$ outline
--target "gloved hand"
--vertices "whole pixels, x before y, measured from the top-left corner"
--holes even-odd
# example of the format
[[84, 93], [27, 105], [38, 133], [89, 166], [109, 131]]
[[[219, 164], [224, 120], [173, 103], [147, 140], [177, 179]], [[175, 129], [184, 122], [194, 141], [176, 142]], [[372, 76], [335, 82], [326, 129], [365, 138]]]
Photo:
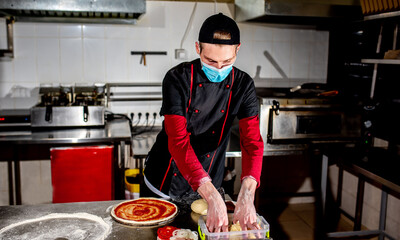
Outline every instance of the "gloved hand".
[[233, 223], [237, 223], [239, 221], [242, 231], [249, 230], [253, 230], [260, 229], [260, 227], [257, 223], [257, 217], [254, 202], [255, 191], [257, 186], [257, 182], [253, 179], [249, 177], [247, 177], [242, 181], [242, 185], [238, 197], [233, 217]]
[[215, 188], [211, 182], [206, 182], [199, 187], [197, 191], [207, 202], [208, 205], [206, 225], [210, 233], [211, 232], [228, 232], [228, 222], [227, 209], [225, 203], [217, 189]]

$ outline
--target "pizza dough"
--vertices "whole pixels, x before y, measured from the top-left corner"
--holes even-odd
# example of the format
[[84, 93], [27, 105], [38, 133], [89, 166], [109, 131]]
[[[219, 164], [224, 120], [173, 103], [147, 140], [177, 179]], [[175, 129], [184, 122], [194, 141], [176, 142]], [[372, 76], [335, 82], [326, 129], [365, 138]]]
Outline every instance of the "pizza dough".
[[208, 204], [207, 203], [204, 199], [199, 199], [195, 201], [191, 204], [191, 207], [192, 211], [201, 215], [207, 215]]
[[[229, 232], [238, 231], [242, 231], [242, 229], [238, 221], [237, 223], [233, 224], [229, 227]], [[249, 239], [256, 239], [256, 237], [253, 233], [249, 233], [248, 238]], [[239, 238], [235, 236], [233, 237], [231, 237], [230, 240], [238, 239], [242, 239], [240, 236]]]
[[231, 225], [229, 229], [230, 232], [235, 231], [242, 231], [241, 227], [239, 223], [239, 222], [236, 223]]
[[117, 221], [124, 224], [131, 225], [144, 225], [142, 226], [151, 225], [155, 225], [165, 223], [173, 219], [178, 213], [178, 209], [176, 205], [168, 201], [160, 199], [154, 198], [138, 198], [140, 199], [131, 200], [123, 202], [115, 206], [111, 211], [111, 216]]
[[15, 240], [51, 239], [60, 239], [79, 240], [83, 239], [92, 240], [102, 240], [106, 238], [111, 231], [111, 224], [107, 224], [101, 217], [86, 213], [54, 213], [37, 218], [24, 220], [20, 222], [14, 223], [4, 228], [0, 229], [0, 239]]

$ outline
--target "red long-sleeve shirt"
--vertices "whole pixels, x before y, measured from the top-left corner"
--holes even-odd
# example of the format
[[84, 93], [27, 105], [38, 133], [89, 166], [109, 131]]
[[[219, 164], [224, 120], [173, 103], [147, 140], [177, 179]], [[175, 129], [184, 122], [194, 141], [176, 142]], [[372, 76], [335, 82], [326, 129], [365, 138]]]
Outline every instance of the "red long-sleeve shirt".
[[262, 138], [260, 134], [259, 123], [259, 119], [258, 114], [257, 116], [251, 117], [246, 118], [239, 120], [240, 142], [241, 149], [242, 155], [242, 169], [241, 180], [248, 176], [252, 176], [257, 182], [259, 187], [260, 183], [260, 177], [261, 173], [263, 156], [264, 146]]
[[[187, 123], [185, 117], [178, 115], [165, 115], [164, 123], [166, 132], [168, 136], [168, 148], [170, 153], [183, 177], [186, 179], [195, 192], [201, 184], [211, 180], [209, 176], [200, 163], [190, 143], [190, 134], [187, 130]], [[259, 184], [262, 164], [263, 144], [259, 129], [259, 119], [257, 115], [239, 120], [240, 136], [240, 141], [242, 152], [242, 174], [241, 179], [248, 176], [253, 177]]]

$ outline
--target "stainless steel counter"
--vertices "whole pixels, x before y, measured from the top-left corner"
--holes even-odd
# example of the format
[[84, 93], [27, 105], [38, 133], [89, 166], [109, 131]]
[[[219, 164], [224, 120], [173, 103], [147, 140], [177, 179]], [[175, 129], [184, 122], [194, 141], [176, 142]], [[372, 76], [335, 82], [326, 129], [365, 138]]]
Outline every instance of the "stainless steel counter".
[[[1, 229], [11, 224], [24, 220], [42, 217], [52, 213], [83, 213], [81, 212], [92, 214], [102, 218], [106, 223], [111, 224], [111, 233], [107, 236], [106, 240], [115, 239], [135, 240], [150, 239], [156, 239], [157, 235], [157, 229], [163, 226], [151, 227], [136, 227], [128, 226], [118, 223], [111, 218], [110, 213], [112, 207], [122, 201], [106, 201], [104, 202], [91, 202], [73, 203], [53, 204], [33, 205], [11, 206], [4, 206], [0, 207], [0, 229]], [[179, 214], [173, 221], [167, 224], [173, 226], [181, 228], [190, 229], [193, 231], [197, 231], [198, 214], [192, 213], [189, 206], [185, 207], [179, 207]]]
[[18, 130], [19, 129], [0, 131], [0, 142], [12, 144], [47, 144], [70, 143], [97, 143], [103, 141], [109, 142], [112, 141], [131, 141], [131, 133], [129, 123], [127, 120], [117, 119], [112, 121], [108, 121], [104, 127], [68, 128], [59, 129], [47, 128], [41, 128], [39, 129], [33, 128]]

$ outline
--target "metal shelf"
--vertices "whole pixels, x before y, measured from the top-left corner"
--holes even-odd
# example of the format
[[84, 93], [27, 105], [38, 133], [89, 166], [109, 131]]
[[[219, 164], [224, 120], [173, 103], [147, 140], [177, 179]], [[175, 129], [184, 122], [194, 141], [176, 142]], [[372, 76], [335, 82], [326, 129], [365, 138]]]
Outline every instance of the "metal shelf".
[[[400, 65], [400, 60], [398, 59], [361, 59], [361, 62], [364, 63], [370, 64], [374, 64], [374, 68], [373, 73], [371, 85], [370, 97], [372, 100], [374, 96], [376, 80], [377, 80], [378, 65], [383, 64]], [[400, 11], [396, 10], [398, 11], [394, 11], [376, 14], [365, 16], [364, 19], [365, 21], [370, 20], [382, 19], [395, 18], [400, 17]], [[379, 36], [377, 43], [376, 53], [380, 53], [381, 44], [383, 27], [384, 25], [382, 22], [381, 24]], [[393, 50], [397, 49], [396, 43], [397, 43], [398, 24], [396, 24], [394, 29], [393, 36], [393, 46], [392, 48]]]
[[[149, 88], [155, 87], [158, 88], [162, 88], [162, 83], [148, 83], [143, 82], [139, 83], [106, 83], [106, 92], [105, 107], [109, 107], [110, 102], [124, 102], [147, 101], [162, 101], [162, 90], [156, 91], [149, 91], [148, 87]], [[130, 88], [146, 88], [146, 90], [137, 92], [125, 90], [124, 92], [114, 92], [110, 89], [115, 87]]]
[[361, 62], [364, 63], [370, 64], [374, 64], [374, 67], [372, 79], [370, 96], [371, 100], [373, 98], [375, 90], [375, 86], [377, 77], [378, 65], [381, 64], [387, 64], [396, 65], [400, 65], [400, 59], [361, 59]]
[[387, 64], [400, 65], [400, 59], [361, 59], [362, 64], [363, 63], [374, 64]]
[[399, 17], [400, 15], [400, 11], [395, 11], [391, 12], [388, 12], [377, 14], [370, 15], [364, 16], [364, 20], [372, 20], [388, 18], [395, 17]]

